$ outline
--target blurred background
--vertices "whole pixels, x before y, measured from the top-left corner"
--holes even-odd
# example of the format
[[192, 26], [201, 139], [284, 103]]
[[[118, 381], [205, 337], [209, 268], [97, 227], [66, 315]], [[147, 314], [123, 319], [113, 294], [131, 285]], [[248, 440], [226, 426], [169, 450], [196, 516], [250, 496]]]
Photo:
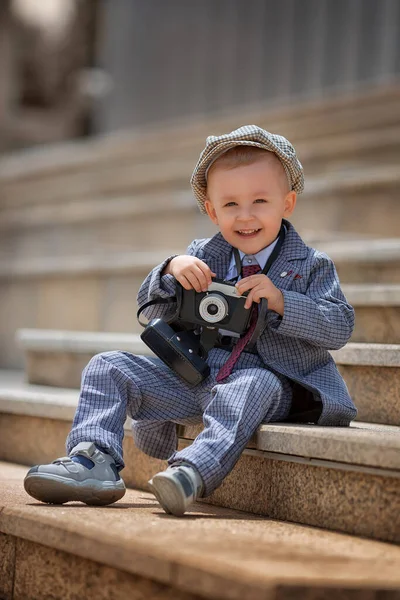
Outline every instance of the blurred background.
[[[0, 598], [145, 598], [399, 598], [400, 499], [400, 0], [0, 0]], [[138, 288], [150, 271], [167, 257], [184, 252], [191, 241], [217, 233], [210, 220], [199, 212], [188, 181], [208, 136], [226, 133], [246, 124], [255, 124], [292, 141], [305, 170], [305, 188], [290, 219], [307, 244], [325, 252], [334, 260], [345, 296], [355, 308], [356, 324], [350, 343], [331, 353], [357, 407], [357, 420], [348, 428], [276, 423], [259, 428], [228, 480], [179, 529], [177, 520], [160, 519], [156, 505], [147, 497], [130, 490], [125, 499], [97, 520], [96, 512], [39, 507], [23, 496], [22, 479], [29, 465], [46, 464], [65, 454], [65, 443], [77, 405], [82, 371], [93, 355], [114, 350], [148, 355], [136, 317]], [[123, 478], [128, 488], [149, 491], [148, 480], [168, 464], [135, 448], [128, 420], [125, 424]], [[199, 432], [199, 427], [177, 426], [178, 448], [186, 447]], [[213, 505], [242, 511], [215, 512]], [[269, 518], [263, 530], [260, 514]]]
[[306, 99], [327, 98], [370, 85], [382, 85], [393, 80], [400, 73], [400, 8], [398, 0], [116, 0], [1, 0], [1, 146], [3, 151], [40, 143], [93, 135], [163, 123], [172, 119], [199, 119], [229, 109], [246, 109], [259, 102], [269, 106], [294, 105]]
[[183, 252], [192, 239], [214, 234], [214, 226], [199, 213], [190, 189], [189, 179], [207, 135], [224, 133], [250, 122], [290, 138], [305, 169], [306, 189], [291, 220], [308, 243], [326, 251], [336, 261], [339, 275], [359, 315], [354, 340], [396, 343], [399, 338], [400, 245], [399, 241], [400, 69], [400, 1], [394, 0], [35, 0], [1, 0], [0, 13], [0, 368], [22, 369], [24, 348], [40, 345], [45, 353], [44, 337], [61, 337], [67, 332], [140, 332], [136, 319], [136, 292], [149, 270], [171, 253]]
[[40, 0], [1, 0], [0, 62], [1, 84], [1, 146], [3, 151], [35, 144], [163, 123], [170, 119], [197, 118], [234, 108], [243, 109], [262, 102], [269, 106], [297, 103], [301, 100], [329, 97], [373, 84], [381, 85], [393, 80], [400, 73], [400, 8], [398, 0], [151, 0]]

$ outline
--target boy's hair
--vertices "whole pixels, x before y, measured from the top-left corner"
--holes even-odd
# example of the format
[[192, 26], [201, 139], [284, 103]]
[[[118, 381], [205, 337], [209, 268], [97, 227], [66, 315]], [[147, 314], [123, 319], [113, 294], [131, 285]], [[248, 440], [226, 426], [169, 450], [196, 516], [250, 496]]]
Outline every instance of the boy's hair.
[[252, 164], [256, 162], [261, 158], [264, 157], [268, 158], [268, 162], [276, 169], [277, 176], [280, 177], [285, 193], [289, 192], [291, 188], [290, 187], [285, 170], [280, 160], [275, 153], [255, 146], [245, 145], [239, 145], [230, 149], [219, 156], [215, 160], [210, 166], [207, 172], [207, 179], [212, 171], [218, 166], [229, 170], [240, 166], [244, 166]]

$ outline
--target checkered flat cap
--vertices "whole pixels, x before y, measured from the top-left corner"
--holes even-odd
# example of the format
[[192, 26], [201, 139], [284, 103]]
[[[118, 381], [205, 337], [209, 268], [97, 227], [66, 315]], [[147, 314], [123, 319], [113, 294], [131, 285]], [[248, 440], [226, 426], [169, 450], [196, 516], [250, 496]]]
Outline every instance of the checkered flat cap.
[[246, 125], [227, 134], [206, 137], [206, 145], [192, 174], [190, 182], [201, 213], [206, 214], [204, 203], [206, 199], [207, 173], [212, 163], [221, 155], [233, 147], [240, 145], [246, 145], [255, 146], [275, 153], [280, 160], [285, 170], [291, 190], [301, 193], [304, 188], [303, 168], [296, 156], [295, 150], [291, 143], [284, 137], [267, 131], [255, 125]]

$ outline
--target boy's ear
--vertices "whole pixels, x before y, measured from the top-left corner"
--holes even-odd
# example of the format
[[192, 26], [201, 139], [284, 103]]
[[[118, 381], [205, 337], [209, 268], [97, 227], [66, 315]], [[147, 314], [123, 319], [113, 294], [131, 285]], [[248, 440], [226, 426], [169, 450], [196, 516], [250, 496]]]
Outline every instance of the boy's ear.
[[286, 217], [290, 216], [294, 210], [296, 204], [297, 198], [297, 194], [295, 191], [291, 191], [286, 195], [284, 203], [284, 212], [283, 216]]
[[218, 220], [215, 209], [213, 206], [212, 202], [207, 198], [205, 201], [204, 205], [207, 213], [209, 217], [213, 222], [214, 224], [218, 225]]

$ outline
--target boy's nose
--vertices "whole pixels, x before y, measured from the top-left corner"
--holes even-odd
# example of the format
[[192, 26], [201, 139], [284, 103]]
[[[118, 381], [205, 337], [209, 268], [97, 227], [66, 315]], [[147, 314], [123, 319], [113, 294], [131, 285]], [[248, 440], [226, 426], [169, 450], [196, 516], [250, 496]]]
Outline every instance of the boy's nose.
[[252, 213], [251, 209], [244, 209], [246, 210], [242, 210], [237, 217], [237, 221], [241, 222], [242, 223], [247, 223], [254, 220], [254, 216]]

